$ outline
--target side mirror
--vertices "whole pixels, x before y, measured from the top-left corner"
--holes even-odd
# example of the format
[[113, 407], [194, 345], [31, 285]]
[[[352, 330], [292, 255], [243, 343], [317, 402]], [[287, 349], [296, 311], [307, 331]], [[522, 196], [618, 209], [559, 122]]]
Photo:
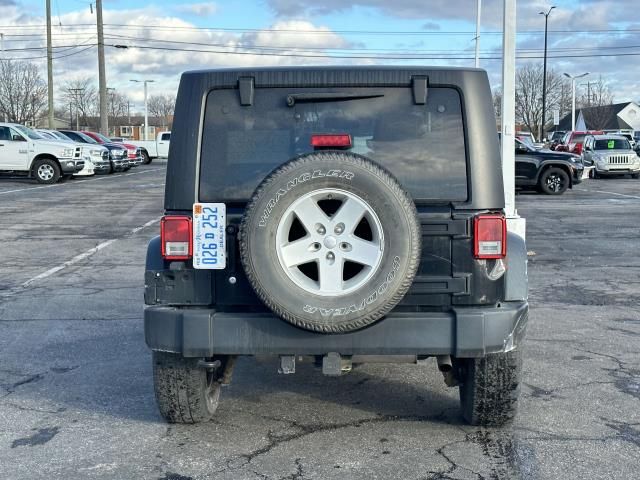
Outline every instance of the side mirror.
[[26, 141], [22, 136], [14, 134], [13, 136], [12, 134], [12, 140], [15, 141], [22, 141], [22, 142]]

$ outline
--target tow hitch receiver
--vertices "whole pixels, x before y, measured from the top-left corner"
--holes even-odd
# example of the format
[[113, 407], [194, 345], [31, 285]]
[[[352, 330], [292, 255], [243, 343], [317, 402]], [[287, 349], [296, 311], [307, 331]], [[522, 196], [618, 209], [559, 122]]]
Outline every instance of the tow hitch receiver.
[[352, 368], [351, 358], [343, 358], [339, 353], [331, 352], [323, 357], [322, 368], [322, 374], [329, 376], [339, 376], [346, 373], [350, 372]]

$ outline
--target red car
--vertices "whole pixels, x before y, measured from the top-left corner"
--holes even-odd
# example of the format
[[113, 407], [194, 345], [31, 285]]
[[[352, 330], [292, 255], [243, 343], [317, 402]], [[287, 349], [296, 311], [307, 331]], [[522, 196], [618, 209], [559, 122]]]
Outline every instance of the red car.
[[[142, 164], [143, 160], [140, 149], [136, 146], [131, 144], [123, 143], [118, 143], [118, 145], [123, 147], [127, 149], [129, 162], [130, 162], [131, 166], [137, 166]], [[92, 138], [97, 142], [101, 144], [114, 144], [115, 142], [100, 133], [87, 131], [81, 131], [85, 134]]]
[[556, 151], [560, 151], [573, 153], [581, 156], [584, 139], [588, 135], [594, 135], [603, 134], [603, 131], [568, 131], [564, 136], [560, 143], [555, 148]]

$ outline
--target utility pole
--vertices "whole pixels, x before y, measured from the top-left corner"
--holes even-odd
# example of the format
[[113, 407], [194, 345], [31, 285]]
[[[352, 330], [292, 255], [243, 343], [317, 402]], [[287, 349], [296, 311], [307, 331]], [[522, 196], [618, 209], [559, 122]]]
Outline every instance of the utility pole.
[[[115, 91], [116, 89], [112, 87], [107, 87], [108, 106], [107, 111], [107, 119], [108, 117], [108, 120], [110, 115], [114, 118], [111, 120], [109, 120], [109, 125], [114, 124], [115, 124], [115, 120], [116, 114], [115, 116], [114, 101]], [[106, 135], [109, 136], [109, 134]]]
[[76, 101], [76, 131], [79, 131], [79, 94], [85, 90], [84, 88], [70, 88], [69, 90], [71, 93], [72, 91]]
[[100, 126], [99, 131], [104, 135], [108, 135], [108, 129], [107, 92], [105, 66], [104, 42], [102, 4], [102, 0], [96, 0], [97, 33], [98, 43], [98, 63], [99, 85], [99, 99], [100, 121]]
[[580, 84], [582, 86], [587, 86], [588, 93], [587, 94], [587, 106], [590, 107], [591, 107], [591, 98], [592, 100], [590, 89], [590, 84], [593, 82], [588, 81], [588, 82]]
[[480, 64], [479, 59], [479, 51], [480, 35], [481, 13], [481, 0], [477, 0], [477, 10], [476, 27], [475, 50], [475, 68], [479, 68]]
[[153, 80], [142, 80], [144, 81], [136, 80], [130, 80], [131, 82], [140, 83], [144, 83], [144, 114], [145, 118], [144, 127], [144, 141], [148, 140], [148, 110], [147, 97], [148, 91], [147, 84], [155, 81]]
[[48, 89], [48, 129], [54, 129], [54, 110], [53, 87], [53, 69], [52, 46], [51, 17], [51, 0], [46, 0], [46, 18], [47, 40], [47, 67]]
[[547, 77], [546, 73], [547, 69], [547, 37], [548, 19], [549, 15], [556, 6], [551, 6], [547, 12], [540, 12], [538, 13], [545, 16], [545, 24], [544, 47], [543, 76], [542, 108], [542, 117], [539, 141], [543, 141], [546, 118], [546, 83]]

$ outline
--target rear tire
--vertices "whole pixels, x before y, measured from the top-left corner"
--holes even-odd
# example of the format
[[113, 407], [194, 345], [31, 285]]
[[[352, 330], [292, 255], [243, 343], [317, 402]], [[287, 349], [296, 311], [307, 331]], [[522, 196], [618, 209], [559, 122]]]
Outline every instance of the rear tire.
[[212, 417], [218, 407], [220, 391], [220, 385], [217, 374], [198, 367], [196, 358], [184, 358], [179, 354], [153, 351], [153, 369], [154, 387], [157, 404], [160, 412], [167, 422], [174, 423], [192, 424], [207, 421]]
[[145, 165], [151, 164], [152, 160], [149, 156], [147, 151], [142, 151], [143, 163]]
[[462, 415], [469, 424], [481, 426], [500, 426], [512, 421], [516, 413], [519, 394], [522, 365], [522, 355], [520, 349], [506, 353], [489, 355], [483, 358], [457, 359], [458, 378], [461, 383], [459, 389]]
[[550, 195], [560, 195], [564, 193], [569, 186], [570, 181], [568, 173], [559, 167], [552, 167], [544, 171], [539, 180], [539, 186], [543, 193]]

